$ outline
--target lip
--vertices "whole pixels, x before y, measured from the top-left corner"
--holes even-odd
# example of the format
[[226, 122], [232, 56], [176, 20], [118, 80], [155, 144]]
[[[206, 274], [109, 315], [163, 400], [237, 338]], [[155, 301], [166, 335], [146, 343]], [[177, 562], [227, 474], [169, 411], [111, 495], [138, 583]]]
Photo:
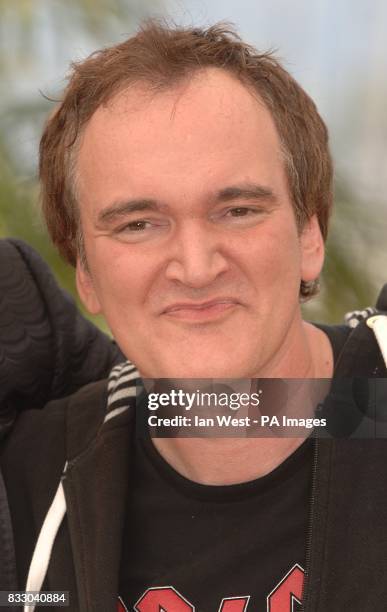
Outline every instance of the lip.
[[239, 305], [238, 301], [232, 298], [217, 298], [204, 302], [184, 302], [171, 304], [171, 305], [164, 309], [163, 313], [175, 319], [195, 321], [203, 321], [216, 319], [228, 312], [232, 310]]

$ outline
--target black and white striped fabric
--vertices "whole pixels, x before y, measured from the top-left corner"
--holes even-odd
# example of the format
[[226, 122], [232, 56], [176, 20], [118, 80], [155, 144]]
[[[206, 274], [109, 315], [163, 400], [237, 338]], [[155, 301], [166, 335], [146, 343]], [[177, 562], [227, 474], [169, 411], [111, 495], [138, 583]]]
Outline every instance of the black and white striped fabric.
[[108, 390], [107, 413], [104, 422], [113, 418], [130, 407], [135, 405], [136, 393], [137, 385], [141, 380], [139, 372], [131, 362], [127, 361], [113, 367], [109, 375], [108, 384]]
[[368, 307], [364, 309], [352, 311], [347, 313], [344, 318], [345, 324], [351, 328], [355, 328], [361, 322], [374, 315], [378, 313], [377, 309], [373, 307]]

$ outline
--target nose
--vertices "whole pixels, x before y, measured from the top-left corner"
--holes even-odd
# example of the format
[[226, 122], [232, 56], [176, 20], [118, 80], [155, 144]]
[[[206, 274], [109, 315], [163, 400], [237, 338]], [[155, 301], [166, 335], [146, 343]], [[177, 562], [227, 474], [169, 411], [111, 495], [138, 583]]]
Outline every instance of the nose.
[[203, 288], [210, 285], [228, 269], [228, 262], [223, 250], [223, 245], [216, 229], [195, 220], [191, 220], [174, 236], [171, 255], [169, 256], [166, 271], [166, 277], [170, 280], [176, 281], [192, 288]]

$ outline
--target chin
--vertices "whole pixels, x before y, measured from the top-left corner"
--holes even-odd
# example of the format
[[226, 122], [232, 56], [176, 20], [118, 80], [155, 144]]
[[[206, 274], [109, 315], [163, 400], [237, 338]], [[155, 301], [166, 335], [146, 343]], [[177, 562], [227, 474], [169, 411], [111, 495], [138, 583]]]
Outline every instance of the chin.
[[225, 363], [224, 358], [219, 358], [219, 360], [209, 359], [205, 356], [202, 357], [194, 359], [189, 364], [170, 362], [168, 366], [165, 363], [159, 367], [154, 369], [152, 376], [148, 375], [145, 378], [168, 378], [191, 379], [200, 379], [209, 378], [214, 379], [237, 378], [249, 378], [253, 369], [252, 365], [250, 368], [246, 365], [237, 364], [234, 360]]

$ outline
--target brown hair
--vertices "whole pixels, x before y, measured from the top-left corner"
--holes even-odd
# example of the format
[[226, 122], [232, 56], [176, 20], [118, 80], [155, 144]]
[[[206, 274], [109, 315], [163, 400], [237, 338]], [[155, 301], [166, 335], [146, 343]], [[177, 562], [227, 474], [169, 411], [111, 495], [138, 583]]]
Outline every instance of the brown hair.
[[[74, 182], [78, 137], [97, 108], [111, 99], [118, 92], [135, 83], [144, 83], [155, 91], [166, 89], [200, 69], [210, 67], [222, 68], [256, 91], [271, 113], [278, 131], [283, 150], [289, 186], [298, 227], [302, 228], [306, 220], [316, 213], [324, 240], [327, 235], [328, 222], [332, 201], [332, 166], [328, 146], [328, 133], [313, 101], [274, 57], [272, 53], [258, 53], [252, 46], [245, 44], [229, 26], [218, 24], [207, 29], [170, 27], [158, 21], [146, 21], [136, 35], [122, 43], [96, 52], [84, 61], [72, 64], [72, 71], [62, 100], [46, 124], [40, 146], [40, 172], [43, 210], [51, 238], [65, 259], [74, 265], [81, 242], [78, 208], [75, 195]], [[301, 298], [311, 297], [316, 291], [316, 283], [301, 283]]]

